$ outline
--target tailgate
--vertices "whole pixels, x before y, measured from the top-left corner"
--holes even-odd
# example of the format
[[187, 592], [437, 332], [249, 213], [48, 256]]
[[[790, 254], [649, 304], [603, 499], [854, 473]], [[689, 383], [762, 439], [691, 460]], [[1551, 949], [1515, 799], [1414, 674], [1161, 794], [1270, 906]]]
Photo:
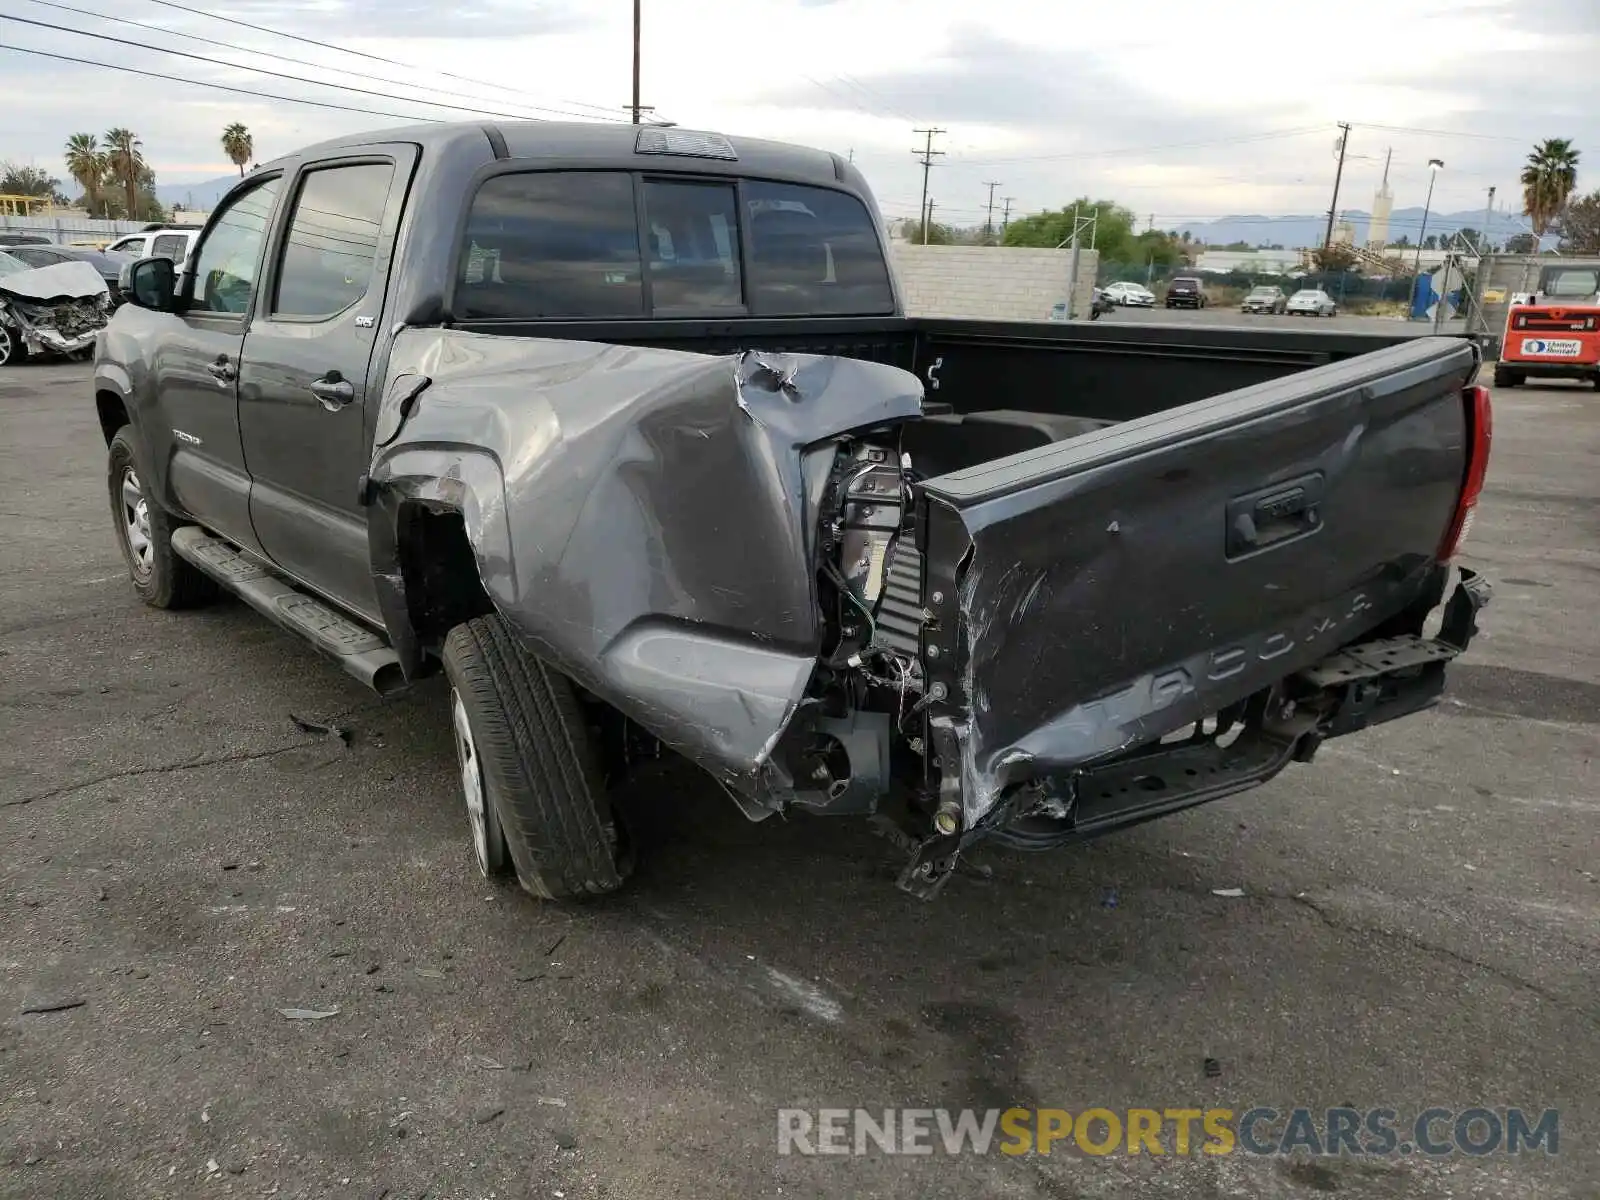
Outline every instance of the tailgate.
[[961, 803], [970, 828], [1009, 786], [1113, 755], [1198, 722], [1317, 662], [1417, 602], [1438, 579], [1436, 554], [1454, 514], [1468, 452], [1462, 392], [1477, 368], [1477, 350], [1460, 339], [1424, 338], [923, 482], [926, 625], [923, 647], [936, 752], [947, 780], [959, 758]]

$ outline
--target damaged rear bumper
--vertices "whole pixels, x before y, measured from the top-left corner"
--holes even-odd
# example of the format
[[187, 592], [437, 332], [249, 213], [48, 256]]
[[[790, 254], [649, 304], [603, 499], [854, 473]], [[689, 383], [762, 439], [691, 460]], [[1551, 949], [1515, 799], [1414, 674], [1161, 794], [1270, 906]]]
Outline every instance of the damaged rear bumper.
[[[1439, 635], [1405, 634], [1353, 643], [1221, 713], [1212, 723], [1197, 721], [1188, 737], [1169, 739], [1101, 762], [1038, 774], [1005, 789], [977, 822], [955, 835], [935, 835], [915, 844], [898, 883], [905, 890], [925, 898], [935, 895], [953, 871], [963, 848], [988, 837], [1018, 849], [1051, 849], [1147, 821], [1264, 784], [1293, 762], [1310, 762], [1323, 741], [1429, 708], [1441, 698], [1446, 666], [1466, 649], [1477, 630], [1477, 615], [1493, 595], [1488, 580], [1464, 568], [1444, 610]], [[957, 752], [955, 732], [946, 722], [943, 755]], [[951, 771], [945, 781], [954, 795], [961, 777]]]

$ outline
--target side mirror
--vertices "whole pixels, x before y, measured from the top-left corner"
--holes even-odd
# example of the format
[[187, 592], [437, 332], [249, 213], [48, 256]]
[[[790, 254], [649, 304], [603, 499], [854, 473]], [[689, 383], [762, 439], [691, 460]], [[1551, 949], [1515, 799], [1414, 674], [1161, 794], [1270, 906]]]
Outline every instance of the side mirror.
[[176, 281], [176, 268], [174, 263], [166, 257], [146, 257], [124, 266], [119, 274], [119, 288], [127, 302], [136, 306], [158, 311], [173, 311], [175, 307]]

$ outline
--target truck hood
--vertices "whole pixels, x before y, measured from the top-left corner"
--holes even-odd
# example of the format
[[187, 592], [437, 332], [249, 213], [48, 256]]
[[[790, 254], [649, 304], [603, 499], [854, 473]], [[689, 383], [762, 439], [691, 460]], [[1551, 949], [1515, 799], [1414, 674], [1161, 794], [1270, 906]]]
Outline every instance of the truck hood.
[[55, 303], [76, 299], [90, 299], [108, 293], [106, 281], [93, 266], [85, 262], [74, 261], [17, 272], [0, 277], [0, 295], [37, 303]]

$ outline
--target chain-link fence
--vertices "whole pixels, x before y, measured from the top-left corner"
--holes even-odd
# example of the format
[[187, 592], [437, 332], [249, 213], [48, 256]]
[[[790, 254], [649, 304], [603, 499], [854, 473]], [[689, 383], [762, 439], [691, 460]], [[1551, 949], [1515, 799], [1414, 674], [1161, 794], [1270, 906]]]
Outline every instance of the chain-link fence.
[[1192, 267], [1139, 263], [1124, 263], [1102, 260], [1096, 282], [1102, 287], [1120, 281], [1136, 283], [1151, 290], [1159, 300], [1164, 297], [1167, 285], [1175, 276], [1201, 279], [1209, 304], [1222, 306], [1237, 305], [1254, 286], [1277, 285], [1288, 295], [1299, 289], [1319, 288], [1327, 292], [1344, 310], [1357, 313], [1367, 311], [1401, 315], [1410, 299], [1414, 284], [1412, 276], [1375, 277], [1353, 271], [1312, 271], [1294, 276], [1236, 270], [1228, 272], [1200, 271]]

